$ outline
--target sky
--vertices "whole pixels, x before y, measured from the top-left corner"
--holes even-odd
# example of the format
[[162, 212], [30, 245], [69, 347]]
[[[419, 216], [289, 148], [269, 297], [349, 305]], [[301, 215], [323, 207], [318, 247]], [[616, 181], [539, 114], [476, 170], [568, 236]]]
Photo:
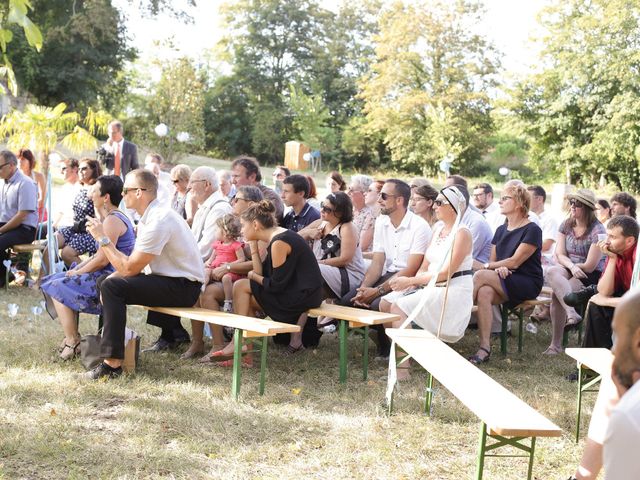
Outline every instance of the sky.
[[[222, 31], [218, 10], [221, 0], [197, 0], [197, 8], [186, 8], [194, 18], [194, 24], [186, 25], [164, 15], [154, 19], [141, 18], [137, 12], [131, 9], [129, 0], [115, 0], [115, 4], [127, 12], [128, 33], [134, 44], [140, 51], [140, 57], [144, 60], [154, 57], [162, 59], [186, 55], [196, 58], [202, 57], [204, 51], [213, 47], [220, 38]], [[516, 74], [525, 73], [536, 60], [538, 51], [534, 44], [529, 41], [530, 37], [538, 31], [536, 17], [538, 11], [551, 0], [485, 0], [486, 14], [484, 21], [479, 27], [504, 55], [503, 66], [507, 72]], [[177, 50], [172, 52], [158, 46], [160, 42], [167, 40], [171, 37]], [[333, 10], [337, 9], [338, 0], [321, 0], [321, 6]], [[185, 4], [185, 0], [174, 0], [175, 5]]]

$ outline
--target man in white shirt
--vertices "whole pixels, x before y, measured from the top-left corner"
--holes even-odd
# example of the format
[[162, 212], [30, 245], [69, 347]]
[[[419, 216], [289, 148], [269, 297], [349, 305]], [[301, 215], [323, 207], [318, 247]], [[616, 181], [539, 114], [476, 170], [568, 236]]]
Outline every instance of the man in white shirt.
[[191, 229], [199, 248], [203, 262], [207, 260], [211, 255], [212, 251], [212, 245], [216, 238], [217, 230], [216, 223], [217, 219], [232, 212], [232, 208], [228, 200], [220, 191], [218, 182], [218, 178], [214, 169], [206, 166], [202, 166], [195, 169], [190, 177], [189, 186], [191, 194], [198, 204], [198, 208], [194, 217]]
[[[372, 262], [366, 272], [361, 286], [353, 289], [336, 302], [345, 306], [356, 306], [378, 310], [381, 298], [391, 291], [388, 281], [395, 276], [414, 276], [423, 261], [424, 254], [431, 238], [431, 229], [425, 221], [408, 210], [410, 194], [410, 186], [399, 179], [390, 179], [385, 182], [379, 195], [378, 202], [381, 208], [381, 214], [376, 220], [374, 233]], [[389, 342], [382, 329], [378, 337], [378, 355], [387, 358], [389, 351]]]
[[144, 163], [146, 167], [150, 165], [157, 165], [157, 170], [155, 168], [149, 169], [155, 173], [160, 185], [165, 188], [169, 196], [172, 196], [174, 192], [174, 185], [171, 179], [171, 175], [167, 172], [162, 170], [163, 159], [161, 155], [157, 153], [150, 153], [146, 155]]
[[482, 215], [486, 218], [499, 212], [499, 206], [494, 200], [494, 195], [492, 186], [487, 183], [480, 183], [474, 187], [472, 195], [474, 205]]
[[640, 292], [633, 290], [624, 296], [616, 308], [613, 319], [612, 326], [614, 335], [612, 376], [621, 398], [611, 412], [609, 423], [603, 445], [603, 452], [605, 475], [605, 480], [640, 479], [640, 457], [637, 452], [640, 441], [640, 317], [637, 313], [640, 309]]
[[558, 232], [558, 223], [551, 213], [545, 210], [544, 207], [546, 200], [546, 192], [543, 187], [536, 185], [526, 187], [531, 195], [531, 203], [530, 210], [538, 216], [539, 221], [539, 225], [542, 230], [542, 248], [543, 266], [551, 264]]
[[[101, 354], [104, 359], [100, 365], [86, 374], [89, 379], [111, 378], [119, 376], [122, 372], [121, 364], [124, 357], [124, 339], [128, 305], [179, 307], [192, 307], [198, 299], [204, 279], [204, 270], [197, 244], [186, 222], [174, 210], [160, 207], [156, 199], [158, 183], [156, 177], [148, 170], [138, 169], [128, 174], [125, 179], [123, 193], [126, 206], [135, 210], [141, 216], [133, 252], [128, 256], [119, 251], [104, 233], [101, 222], [95, 218], [87, 221], [87, 229], [98, 242], [102, 251], [115, 269], [115, 273], [101, 278], [98, 283], [103, 309], [104, 324], [101, 345]], [[151, 349], [158, 352], [189, 340], [189, 335], [181, 325], [179, 318], [155, 312], [148, 312], [147, 322], [163, 329], [160, 337]]]
[[55, 189], [53, 193], [52, 210], [53, 208], [52, 221], [52, 226], [57, 229], [61, 227], [69, 226], [73, 226], [74, 222], [73, 202], [81, 188], [78, 176], [79, 163], [77, 159], [69, 158], [61, 162], [60, 166], [65, 182], [60, 189]]

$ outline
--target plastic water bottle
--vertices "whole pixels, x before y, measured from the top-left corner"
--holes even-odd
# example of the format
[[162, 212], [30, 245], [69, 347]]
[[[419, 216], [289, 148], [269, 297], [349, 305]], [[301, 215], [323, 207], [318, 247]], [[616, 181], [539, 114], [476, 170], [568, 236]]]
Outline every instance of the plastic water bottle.
[[536, 334], [537, 333], [537, 329], [536, 325], [531, 322], [530, 322], [526, 324], [525, 329], [528, 332], [532, 334]]
[[325, 333], [329, 333], [327, 334], [334, 333], [336, 330], [336, 326], [335, 324], [332, 324], [322, 327], [322, 331]]

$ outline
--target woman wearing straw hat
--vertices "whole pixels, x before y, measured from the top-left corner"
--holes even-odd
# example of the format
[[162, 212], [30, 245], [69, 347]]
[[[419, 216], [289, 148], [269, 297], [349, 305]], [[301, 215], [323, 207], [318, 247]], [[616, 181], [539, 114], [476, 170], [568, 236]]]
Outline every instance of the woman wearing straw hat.
[[550, 308], [550, 314], [553, 328], [551, 344], [544, 353], [550, 355], [562, 353], [562, 338], [565, 327], [576, 325], [583, 320], [575, 309], [564, 302], [563, 297], [572, 291], [576, 291], [586, 286], [596, 284], [604, 267], [605, 259], [597, 245], [598, 241], [598, 235], [606, 235], [606, 230], [596, 216], [596, 198], [593, 192], [587, 189], [581, 189], [567, 196], [570, 203], [570, 215], [561, 225], [559, 229], [555, 253], [558, 264], [547, 269], [547, 281], [552, 290], [552, 302]]
[[[442, 190], [434, 201], [435, 214], [440, 221], [435, 228], [431, 242], [425, 254], [423, 263], [414, 277], [396, 277], [390, 281], [392, 292], [384, 296], [380, 304], [380, 310], [397, 314], [402, 318], [392, 325], [397, 328], [402, 326], [408, 317], [418, 326], [427, 330], [447, 342], [456, 342], [462, 337], [469, 322], [472, 307], [473, 277], [472, 236], [467, 226], [456, 223], [456, 219], [464, 214], [466, 203], [464, 195], [453, 185]], [[398, 367], [398, 381], [409, 376], [408, 363], [406, 367]], [[420, 289], [430, 283], [434, 283], [421, 290]]]

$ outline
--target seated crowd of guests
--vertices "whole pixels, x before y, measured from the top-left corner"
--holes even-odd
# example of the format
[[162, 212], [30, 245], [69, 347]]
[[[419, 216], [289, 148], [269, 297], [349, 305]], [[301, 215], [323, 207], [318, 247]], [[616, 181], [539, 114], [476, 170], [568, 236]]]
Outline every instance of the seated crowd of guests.
[[[546, 193], [541, 186], [527, 186], [515, 179], [506, 183], [496, 199], [492, 186], [483, 182], [470, 190], [464, 177], [451, 175], [440, 192], [423, 178], [408, 182], [398, 179], [377, 180], [365, 175], [354, 175], [348, 183], [337, 171], [327, 176], [327, 194], [316, 209], [311, 199], [316, 195], [313, 179], [279, 166], [273, 172], [275, 190], [264, 185], [257, 160], [243, 155], [233, 161], [229, 172], [218, 172], [209, 167], [175, 166], [167, 177], [172, 192], [160, 199], [163, 180], [153, 162], [122, 177], [101, 174], [99, 163], [86, 158], [78, 163], [80, 187], [73, 202], [73, 226], [60, 226], [55, 236], [69, 270], [44, 277], [40, 283], [53, 315], [59, 317], [64, 333], [59, 356], [67, 361], [79, 353], [78, 312], [101, 314], [104, 322], [103, 351], [106, 361], [90, 374], [94, 377], [118, 375], [123, 352], [119, 344], [126, 319], [123, 309], [128, 304], [155, 306], [193, 306], [251, 316], [259, 315], [302, 326], [300, 334], [276, 338], [290, 355], [318, 344], [322, 327], [334, 319], [308, 319], [306, 312], [323, 301], [398, 314], [397, 326], [409, 321], [449, 342], [459, 341], [471, 321], [478, 324], [478, 350], [468, 360], [477, 364], [490, 360], [491, 334], [500, 328], [498, 306], [514, 307], [539, 295], [544, 283], [552, 288], [552, 300], [549, 313], [553, 334], [547, 354], [561, 353], [563, 332], [589, 317], [584, 345], [611, 347], [611, 316], [617, 300], [630, 287], [638, 233], [633, 196], [620, 192], [608, 202], [596, 200], [594, 193], [583, 188], [568, 195], [568, 216], [560, 225], [545, 207]], [[232, 348], [223, 329], [212, 326], [208, 333], [203, 322], [192, 321], [190, 335], [177, 318], [151, 311], [147, 322], [162, 329], [158, 340], [145, 351], [160, 351], [189, 343], [181, 358], [229, 367]], [[388, 358], [390, 345], [382, 325], [377, 332], [378, 357]], [[170, 296], [160, 293], [179, 284]], [[206, 333], [211, 335], [212, 345], [206, 349]], [[597, 303], [585, 301], [598, 292]], [[249, 354], [242, 362], [251, 365]]]

